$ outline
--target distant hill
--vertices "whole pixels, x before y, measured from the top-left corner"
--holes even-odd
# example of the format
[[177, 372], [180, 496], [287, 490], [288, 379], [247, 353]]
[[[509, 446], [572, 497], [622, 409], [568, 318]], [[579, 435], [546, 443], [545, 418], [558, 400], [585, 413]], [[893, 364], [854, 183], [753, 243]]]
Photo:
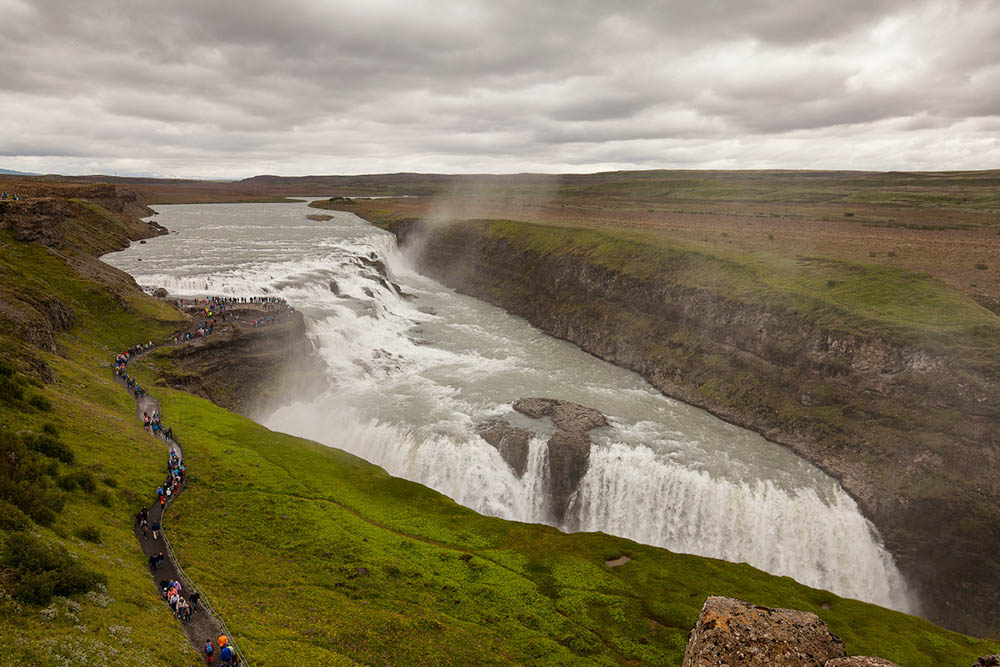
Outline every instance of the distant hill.
[[41, 175], [36, 173], [16, 171], [14, 170], [0, 169], [0, 175], [30, 176], [34, 176]]

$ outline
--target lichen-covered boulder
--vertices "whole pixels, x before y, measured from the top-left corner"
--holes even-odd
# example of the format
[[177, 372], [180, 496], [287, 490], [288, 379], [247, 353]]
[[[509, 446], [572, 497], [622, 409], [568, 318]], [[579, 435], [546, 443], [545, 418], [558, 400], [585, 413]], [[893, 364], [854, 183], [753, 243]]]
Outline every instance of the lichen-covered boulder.
[[833, 634], [819, 617], [809, 612], [761, 607], [732, 598], [713, 596], [707, 599], [688, 641], [683, 663], [684, 667], [720, 666], [745, 667], [781, 665], [785, 667], [825, 667], [829, 660], [845, 657], [846, 653], [843, 642]]

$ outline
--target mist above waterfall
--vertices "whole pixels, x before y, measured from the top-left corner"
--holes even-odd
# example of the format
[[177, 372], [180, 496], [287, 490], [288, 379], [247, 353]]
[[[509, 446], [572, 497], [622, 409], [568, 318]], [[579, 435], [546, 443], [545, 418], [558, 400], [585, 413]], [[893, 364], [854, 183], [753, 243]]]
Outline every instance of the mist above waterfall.
[[[324, 389], [287, 398], [279, 409], [258, 417], [265, 425], [350, 451], [400, 476], [425, 484], [482, 513], [522, 521], [552, 523], [565, 530], [603, 531], [674, 550], [739, 561], [833, 592], [904, 610], [912, 609], [903, 581], [873, 528], [837, 482], [786, 449], [662, 395], [635, 374], [600, 361], [569, 344], [547, 336], [497, 308], [457, 294], [414, 272], [389, 235], [344, 212], [327, 222], [306, 220], [304, 205], [163, 206], [158, 221], [177, 232], [107, 258], [145, 285], [163, 287], [173, 294], [281, 295], [304, 313], [327, 379]], [[554, 522], [546, 480], [546, 422], [514, 414], [510, 403], [523, 396], [550, 396], [595, 408], [606, 414], [611, 425], [593, 430], [589, 466], [562, 522]], [[494, 417], [533, 428], [524, 475], [518, 477], [495, 449], [476, 433], [476, 424]], [[372, 262], [385, 264], [387, 276], [380, 276]]]

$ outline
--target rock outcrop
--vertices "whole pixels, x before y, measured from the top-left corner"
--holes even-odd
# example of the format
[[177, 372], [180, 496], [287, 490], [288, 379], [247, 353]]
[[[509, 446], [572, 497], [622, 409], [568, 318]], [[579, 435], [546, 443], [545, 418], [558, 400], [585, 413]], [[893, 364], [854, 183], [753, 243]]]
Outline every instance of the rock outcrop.
[[72, 214], [72, 208], [66, 201], [54, 198], [46, 198], [12, 202], [0, 202], [0, 229], [10, 229], [18, 242], [35, 243], [56, 248], [62, 245], [65, 235], [63, 221]]
[[555, 520], [561, 524], [564, 520], [572, 498], [588, 469], [591, 446], [591, 442], [586, 432], [559, 432], [552, 435], [547, 443], [547, 481], [551, 503], [551, 511]]
[[544, 398], [522, 398], [515, 402], [513, 406], [514, 410], [533, 418], [539, 418], [543, 416], [550, 416], [555, 426], [567, 432], [585, 432], [591, 429], [607, 425], [607, 421], [604, 415], [597, 410], [574, 403]]
[[477, 433], [485, 440], [496, 448], [518, 477], [522, 477], [526, 469], [529, 450], [529, 443], [532, 436], [531, 432], [525, 429], [514, 427], [505, 420], [497, 419], [484, 422], [476, 426]]
[[1000, 667], [1000, 654], [994, 654], [992, 655], [984, 656], [977, 659], [975, 663], [973, 663], [972, 667]]
[[824, 667], [900, 667], [898, 664], [884, 658], [869, 656], [850, 656], [852, 657], [838, 658], [827, 661]]
[[785, 667], [824, 667], [831, 660], [846, 657], [845, 644], [814, 614], [800, 611], [762, 607], [731, 598], [714, 596], [708, 598], [690, 635], [683, 661], [683, 667], [704, 667], [724, 665], [747, 667], [771, 667], [777, 665]]
[[225, 408], [249, 416], [265, 411], [288, 395], [307, 395], [316, 391], [323, 385], [323, 364], [313, 353], [313, 347], [306, 334], [305, 323], [301, 313], [277, 316], [275, 322], [259, 327], [248, 326], [247, 322], [255, 317], [252, 310], [244, 312], [240, 323], [229, 322], [217, 324], [212, 335], [166, 350], [177, 370], [165, 373], [156, 381], [160, 384], [185, 390], [208, 399]]
[[[550, 508], [553, 520], [559, 523], [563, 522], [574, 494], [588, 469], [591, 446], [588, 431], [608, 424], [607, 419], [600, 411], [571, 402], [548, 398], [522, 398], [514, 402], [513, 409], [526, 416], [537, 419], [549, 416], [559, 431], [548, 438], [547, 445], [546, 488], [549, 494]], [[531, 431], [511, 426], [506, 420], [490, 420], [477, 426], [477, 433], [497, 449], [519, 477], [523, 476], [526, 468]]]

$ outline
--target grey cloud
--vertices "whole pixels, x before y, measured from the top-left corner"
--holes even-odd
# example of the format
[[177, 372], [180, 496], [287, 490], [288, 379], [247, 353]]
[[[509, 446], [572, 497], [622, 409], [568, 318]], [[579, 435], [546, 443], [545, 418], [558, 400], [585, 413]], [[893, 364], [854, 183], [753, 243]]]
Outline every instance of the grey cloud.
[[[157, 174], [247, 175], [268, 170], [288, 173], [387, 170], [503, 171], [688, 166], [845, 166], [834, 161], [869, 160], [852, 166], [906, 168], [939, 156], [939, 168], [984, 167], [1000, 159], [991, 124], [1000, 113], [1000, 9], [993, 1], [895, 0], [692, 2], [678, 0], [633, 2], [425, 1], [338, 2], [288, 0], [280, 5], [232, 0], [122, 1], [0, 0], [0, 12], [9, 17], [0, 49], [0, 150], [6, 167], [48, 171], [84, 169], [93, 164], [129, 163]], [[829, 155], [832, 164], [814, 164], [814, 154]]]

